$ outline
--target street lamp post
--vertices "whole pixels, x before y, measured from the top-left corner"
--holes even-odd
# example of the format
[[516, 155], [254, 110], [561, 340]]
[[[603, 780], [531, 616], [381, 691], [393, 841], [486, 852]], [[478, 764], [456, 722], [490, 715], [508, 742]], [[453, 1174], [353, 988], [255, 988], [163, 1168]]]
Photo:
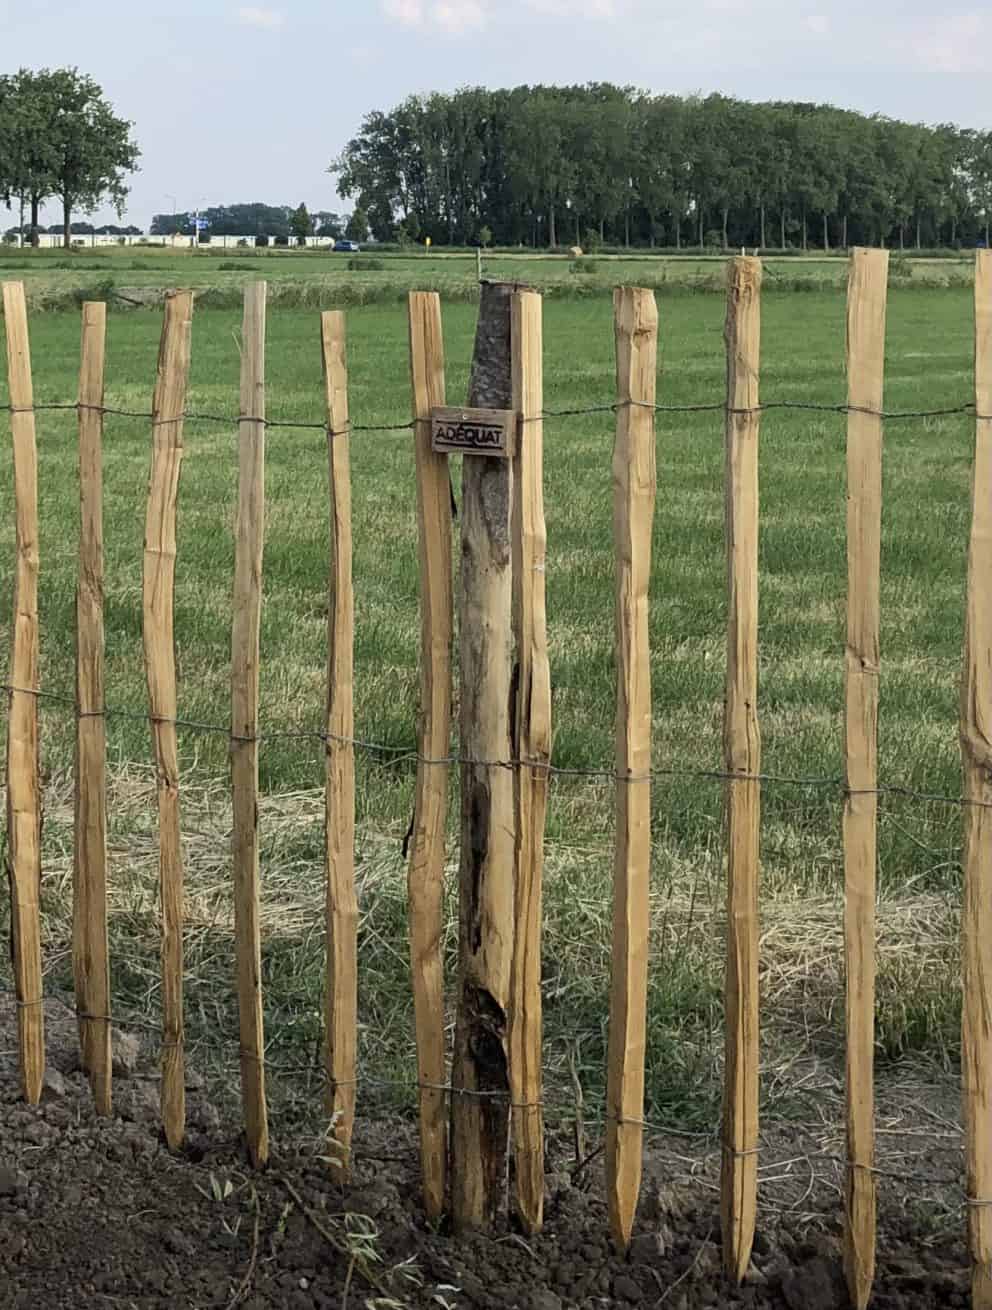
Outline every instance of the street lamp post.
[[199, 241], [199, 233], [200, 229], [199, 224], [200, 206], [207, 197], [201, 197], [196, 201], [196, 206], [194, 211], [193, 234], [192, 246], [194, 250], [198, 249]]

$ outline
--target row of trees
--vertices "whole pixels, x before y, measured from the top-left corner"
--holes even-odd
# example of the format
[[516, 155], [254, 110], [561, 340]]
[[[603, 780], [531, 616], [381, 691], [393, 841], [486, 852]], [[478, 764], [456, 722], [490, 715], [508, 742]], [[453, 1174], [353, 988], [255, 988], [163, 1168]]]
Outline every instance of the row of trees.
[[[143, 236], [142, 229], [135, 226], [121, 226], [113, 224], [106, 224], [99, 226], [83, 221], [73, 221], [70, 225], [70, 236]], [[40, 226], [37, 230], [38, 234], [59, 235], [64, 235], [64, 225], [60, 223], [49, 227]], [[17, 238], [21, 229], [14, 225], [4, 234]]]
[[66, 247], [71, 243], [73, 209], [89, 212], [108, 199], [121, 216], [127, 192], [125, 176], [136, 168], [140, 152], [131, 135], [132, 124], [117, 116], [98, 85], [90, 77], [72, 68], [34, 71], [25, 69], [0, 77], [0, 197], [7, 206], [16, 201], [21, 209], [20, 229], [24, 228], [24, 208], [29, 207], [31, 240], [37, 243], [39, 208], [51, 197], [61, 200], [63, 214], [61, 229]]
[[150, 231], [152, 235], [172, 235], [192, 232], [195, 218], [205, 220], [211, 236], [249, 236], [266, 234], [270, 236], [303, 238], [313, 236], [337, 238], [346, 234], [350, 219], [330, 211], [310, 212], [304, 203], [297, 206], [272, 206], [256, 202], [210, 207], [196, 214], [190, 211], [154, 215]]
[[703, 97], [652, 96], [606, 83], [561, 88], [537, 86], [492, 91], [474, 88], [409, 98], [390, 112], [372, 112], [332, 166], [342, 196], [354, 197], [377, 240], [430, 236], [435, 244], [476, 242], [485, 226], [498, 244], [559, 245], [611, 241], [625, 244], [782, 246], [873, 244], [953, 245], [987, 237], [992, 211], [992, 134], [949, 125], [923, 126], [809, 103], [748, 103], [717, 95]]

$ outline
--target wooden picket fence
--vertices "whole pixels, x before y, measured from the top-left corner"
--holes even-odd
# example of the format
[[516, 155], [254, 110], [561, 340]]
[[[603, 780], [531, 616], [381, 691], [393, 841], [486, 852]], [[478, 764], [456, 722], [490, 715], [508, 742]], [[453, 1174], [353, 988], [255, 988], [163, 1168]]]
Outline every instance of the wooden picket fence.
[[[456, 1226], [486, 1226], [500, 1207], [512, 1149], [513, 1205], [525, 1231], [540, 1230], [545, 1187], [542, 1112], [541, 881], [551, 737], [542, 474], [542, 299], [517, 287], [483, 286], [470, 404], [513, 409], [519, 424], [513, 462], [464, 456], [460, 756], [462, 796], [461, 922], [456, 1034], [448, 1072], [441, 942], [453, 645], [452, 525], [448, 457], [432, 449], [431, 413], [446, 403], [440, 301], [432, 292], [409, 296], [409, 340], [419, 535], [422, 636], [419, 759], [409, 867], [409, 914], [424, 1209], [433, 1220], [449, 1205]], [[649, 915], [651, 706], [648, 600], [654, 502], [658, 317], [653, 293], [628, 287], [614, 293], [617, 382], [613, 467], [616, 570], [616, 819], [605, 1164], [610, 1232], [619, 1249], [631, 1241], [642, 1168]], [[757, 691], [760, 261], [741, 257], [730, 264], [727, 317], [726, 500], [728, 626], [724, 742], [727, 875], [726, 1042], [721, 1211], [725, 1270], [733, 1280], [745, 1279], [754, 1238], [758, 1187], [758, 894], [761, 770]], [[874, 1276], [876, 1196], [873, 1085], [882, 408], [887, 268], [885, 251], [854, 252], [848, 290], [848, 591], [844, 813], [848, 1159], [844, 1251], [852, 1303], [867, 1306]], [[979, 252], [976, 268], [976, 447], [960, 726], [964, 770], [963, 1049], [969, 1225], [975, 1306], [992, 1305], [992, 750], [992, 252]], [[172, 1147], [184, 1139], [183, 885], [173, 617], [177, 507], [194, 296], [180, 291], [167, 297], [154, 395], [143, 579], [143, 630], [159, 811], [162, 956], [161, 1116]], [[326, 738], [326, 1109], [345, 1174], [356, 1111], [358, 990], [349, 419], [344, 315], [326, 312], [319, 319], [326, 395], [331, 541]], [[259, 635], [263, 550], [265, 435], [265, 283], [245, 290], [240, 406], [240, 453], [231, 674], [232, 859], [244, 1128], [253, 1161], [268, 1157], [259, 909], [258, 802]], [[80, 497], [73, 961], [81, 1051], [99, 1113], [111, 1113], [110, 1002], [106, 899], [106, 753], [103, 687], [102, 435], [105, 307], [84, 304], [78, 404]], [[20, 1067], [24, 1098], [39, 1102], [45, 1062], [38, 887], [41, 873], [38, 714], [38, 532], [35, 418], [23, 287], [3, 284], [16, 502], [16, 565], [7, 742], [7, 828]], [[510, 722], [512, 676], [516, 675], [516, 721]]]

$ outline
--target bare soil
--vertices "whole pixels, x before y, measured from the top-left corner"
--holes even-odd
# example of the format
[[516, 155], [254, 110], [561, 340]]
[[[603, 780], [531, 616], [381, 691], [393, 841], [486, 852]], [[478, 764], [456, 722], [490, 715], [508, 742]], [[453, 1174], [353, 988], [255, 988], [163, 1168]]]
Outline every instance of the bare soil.
[[[189, 1140], [181, 1154], [167, 1151], [157, 1125], [158, 1086], [153, 1065], [143, 1063], [136, 1040], [119, 1042], [114, 1118], [98, 1120], [76, 1060], [75, 1022], [65, 1005], [46, 1002], [50, 1066], [43, 1105], [29, 1108], [20, 1099], [14, 1056], [14, 1014], [8, 996], [0, 999], [0, 1305], [16, 1310], [122, 1307], [331, 1309], [403, 1307], [505, 1307], [517, 1310], [642, 1306], [681, 1310], [725, 1306], [825, 1310], [846, 1305], [838, 1248], [839, 1170], [820, 1167], [824, 1137], [779, 1125], [764, 1150], [778, 1161], [763, 1171], [763, 1209], [751, 1273], [743, 1288], [729, 1286], [720, 1273], [717, 1201], [710, 1143], [651, 1140], [639, 1224], [630, 1255], [621, 1259], [609, 1249], [596, 1143], [577, 1165], [571, 1142], [553, 1141], [546, 1227], [539, 1237], [525, 1238], [508, 1222], [497, 1235], [458, 1239], [427, 1225], [419, 1203], [416, 1136], [406, 1121], [359, 1123], [353, 1181], [342, 1187], [319, 1139], [283, 1136], [268, 1170], [250, 1171], [234, 1120], [227, 1122], [194, 1075], [189, 1085]], [[935, 1133], [933, 1108], [914, 1126], [903, 1115], [893, 1128], [897, 1158], [908, 1158], [907, 1143], [914, 1142], [911, 1177], [881, 1180], [882, 1204], [875, 1305], [879, 1310], [967, 1305], [966, 1256], [951, 1175], [961, 1147], [953, 1132]]]

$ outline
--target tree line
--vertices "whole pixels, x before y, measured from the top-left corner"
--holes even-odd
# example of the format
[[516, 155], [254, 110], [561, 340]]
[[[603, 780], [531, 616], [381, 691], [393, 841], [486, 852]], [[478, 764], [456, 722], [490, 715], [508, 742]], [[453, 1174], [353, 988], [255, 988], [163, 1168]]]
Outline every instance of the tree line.
[[[107, 236], [122, 237], [143, 235], [142, 229], [132, 225], [105, 224], [98, 226], [85, 221], [72, 221], [70, 225], [70, 235], [74, 237], [83, 236]], [[60, 223], [47, 227], [40, 225], [37, 230], [40, 235], [57, 235], [64, 236], [64, 225]], [[16, 241], [20, 229], [15, 225], [7, 229], [4, 235]]]
[[154, 214], [150, 230], [152, 235], [187, 234], [193, 232], [195, 218], [204, 220], [208, 234], [220, 236], [242, 236], [265, 235], [273, 237], [303, 237], [314, 236], [338, 238], [344, 234], [349, 219], [331, 211], [309, 212], [304, 202], [297, 207], [254, 202], [223, 205], [206, 208], [196, 214], [192, 211]]
[[524, 86], [503, 90], [470, 89], [410, 97], [388, 112], [371, 112], [330, 168], [377, 240], [431, 240], [436, 244], [466, 244], [489, 236], [497, 244], [686, 246], [823, 247], [863, 244], [927, 247], [988, 243], [992, 206], [992, 133], [945, 124], [927, 126], [810, 103], [742, 101], [715, 94], [704, 97], [647, 94], [608, 83], [566, 87]]
[[37, 244], [40, 206], [51, 197], [60, 200], [63, 212], [62, 230], [65, 246], [71, 245], [73, 210], [91, 211], [108, 198], [121, 216], [127, 193], [125, 175], [135, 169], [141, 153], [131, 135], [132, 124], [117, 116], [95, 80], [73, 68], [35, 71], [21, 68], [17, 73], [0, 76], [0, 198], [7, 207], [17, 200], [21, 211], [20, 230], [24, 231], [24, 210], [29, 208], [31, 241]]

